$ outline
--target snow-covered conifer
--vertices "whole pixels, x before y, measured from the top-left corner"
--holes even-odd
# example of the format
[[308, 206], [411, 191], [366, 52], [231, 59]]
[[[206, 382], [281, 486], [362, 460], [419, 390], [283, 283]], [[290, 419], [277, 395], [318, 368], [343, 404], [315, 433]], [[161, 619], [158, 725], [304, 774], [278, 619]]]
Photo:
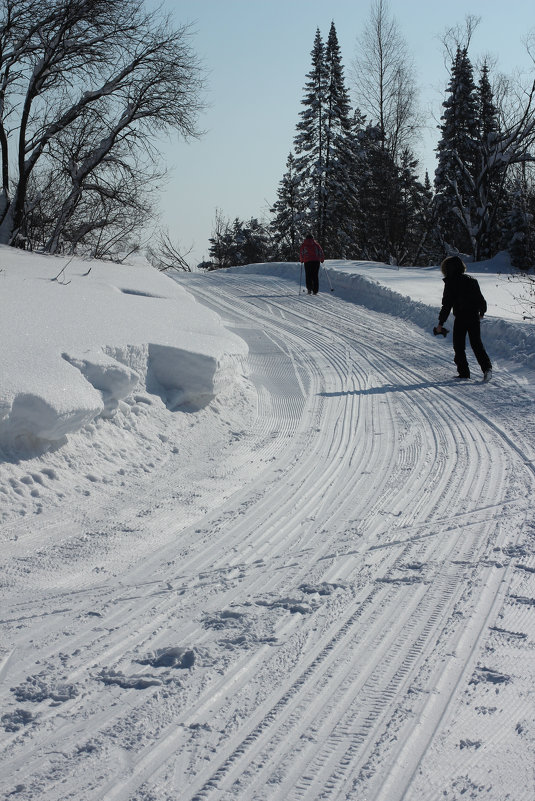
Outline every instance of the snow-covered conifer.
[[287, 170], [280, 182], [277, 192], [277, 199], [271, 209], [273, 216], [270, 226], [271, 233], [274, 241], [274, 256], [283, 260], [295, 260], [298, 256], [303, 215], [304, 203], [302, 195], [299, 190], [299, 179], [296, 172], [295, 157], [290, 152], [286, 164]]
[[304, 89], [305, 93], [302, 103], [304, 107], [300, 113], [300, 119], [297, 124], [294, 145], [296, 157], [296, 169], [299, 182], [299, 189], [306, 207], [303, 228], [310, 228], [319, 236], [321, 224], [324, 195], [325, 149], [325, 101], [327, 82], [327, 74], [325, 62], [325, 48], [319, 28], [317, 29], [311, 54], [312, 64]]
[[332, 21], [327, 43], [325, 60], [328, 80], [325, 101], [326, 110], [325, 119], [325, 170], [324, 199], [320, 229], [320, 237], [327, 251], [334, 257], [344, 257], [351, 242], [355, 216], [359, 213], [357, 195], [354, 191], [354, 174], [357, 158], [352, 128], [350, 100], [345, 84], [341, 54], [334, 22]]
[[450, 248], [469, 253], [474, 249], [471, 237], [471, 215], [474, 207], [473, 184], [475, 174], [479, 161], [479, 113], [478, 98], [473, 76], [473, 69], [466, 50], [458, 46], [452, 68], [446, 98], [443, 103], [444, 111], [440, 127], [441, 135], [437, 148], [438, 163], [435, 175], [435, 186], [437, 210], [440, 218], [445, 240]]

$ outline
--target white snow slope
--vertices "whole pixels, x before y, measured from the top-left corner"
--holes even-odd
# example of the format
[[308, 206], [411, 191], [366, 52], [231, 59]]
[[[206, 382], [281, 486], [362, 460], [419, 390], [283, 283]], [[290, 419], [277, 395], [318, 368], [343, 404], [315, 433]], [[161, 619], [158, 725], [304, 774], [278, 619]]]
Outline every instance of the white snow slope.
[[484, 385], [470, 351], [473, 379], [454, 383], [451, 340], [431, 336], [442, 288], [438, 269], [392, 270], [384, 265], [329, 263], [318, 298], [300, 294], [297, 265], [260, 265], [171, 280], [143, 266], [124, 267], [72, 261], [54, 282], [65, 261], [0, 250], [1, 305], [0, 472], [2, 565], [0, 678], [2, 762], [0, 798], [21, 801], [239, 801], [351, 799], [355, 801], [424, 801], [473, 799], [531, 801], [535, 798], [535, 488], [534, 327], [519, 320], [510, 288], [488, 265], [477, 275], [490, 304], [482, 335], [495, 366], [493, 381]]

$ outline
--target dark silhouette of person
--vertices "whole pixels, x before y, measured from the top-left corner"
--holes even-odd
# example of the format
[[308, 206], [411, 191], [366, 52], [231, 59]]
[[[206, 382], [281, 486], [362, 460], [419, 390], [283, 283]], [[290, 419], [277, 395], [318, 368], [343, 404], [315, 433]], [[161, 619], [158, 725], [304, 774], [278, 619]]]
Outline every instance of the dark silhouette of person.
[[319, 275], [320, 263], [324, 263], [324, 253], [319, 243], [314, 238], [310, 232], [303, 242], [300, 249], [300, 263], [304, 264], [305, 272], [305, 280], [308, 293], [316, 295], [319, 290]]
[[453, 329], [453, 339], [454, 359], [460, 379], [470, 378], [470, 371], [466, 355], [466, 335], [468, 334], [471, 347], [483, 373], [485, 381], [489, 380], [492, 374], [492, 365], [481, 339], [480, 322], [487, 310], [487, 304], [476, 279], [466, 274], [466, 265], [458, 255], [445, 258], [441, 265], [441, 270], [444, 276], [444, 289], [436, 333], [442, 333], [444, 324], [452, 310], [455, 318]]

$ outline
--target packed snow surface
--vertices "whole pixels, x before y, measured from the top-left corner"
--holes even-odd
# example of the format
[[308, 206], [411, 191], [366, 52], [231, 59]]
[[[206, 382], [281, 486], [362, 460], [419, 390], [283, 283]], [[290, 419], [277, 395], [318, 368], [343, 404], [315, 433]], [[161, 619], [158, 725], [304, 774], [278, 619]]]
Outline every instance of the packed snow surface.
[[433, 337], [442, 290], [439, 267], [404, 269], [362, 262], [327, 262], [317, 298], [301, 293], [299, 265], [271, 264], [169, 278], [142, 264], [127, 266], [42, 257], [2, 248], [0, 252], [0, 498], [2, 556], [0, 670], [1, 798], [20, 801], [262, 801], [275, 800], [428, 801], [462, 799], [533, 801], [535, 794], [535, 520], [534, 326], [524, 320], [527, 305], [503, 261], [471, 266], [490, 305], [481, 333], [495, 367], [492, 381], [486, 385], [470, 352], [471, 381], [454, 382], [451, 338]]

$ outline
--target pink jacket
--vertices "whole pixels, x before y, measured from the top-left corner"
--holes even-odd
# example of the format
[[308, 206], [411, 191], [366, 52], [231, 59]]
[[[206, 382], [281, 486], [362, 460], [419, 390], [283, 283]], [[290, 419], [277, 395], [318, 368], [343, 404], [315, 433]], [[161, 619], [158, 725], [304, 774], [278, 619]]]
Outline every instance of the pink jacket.
[[312, 261], [317, 261], [324, 262], [324, 253], [321, 247], [317, 241], [310, 238], [306, 238], [300, 248], [300, 262], [302, 263]]

